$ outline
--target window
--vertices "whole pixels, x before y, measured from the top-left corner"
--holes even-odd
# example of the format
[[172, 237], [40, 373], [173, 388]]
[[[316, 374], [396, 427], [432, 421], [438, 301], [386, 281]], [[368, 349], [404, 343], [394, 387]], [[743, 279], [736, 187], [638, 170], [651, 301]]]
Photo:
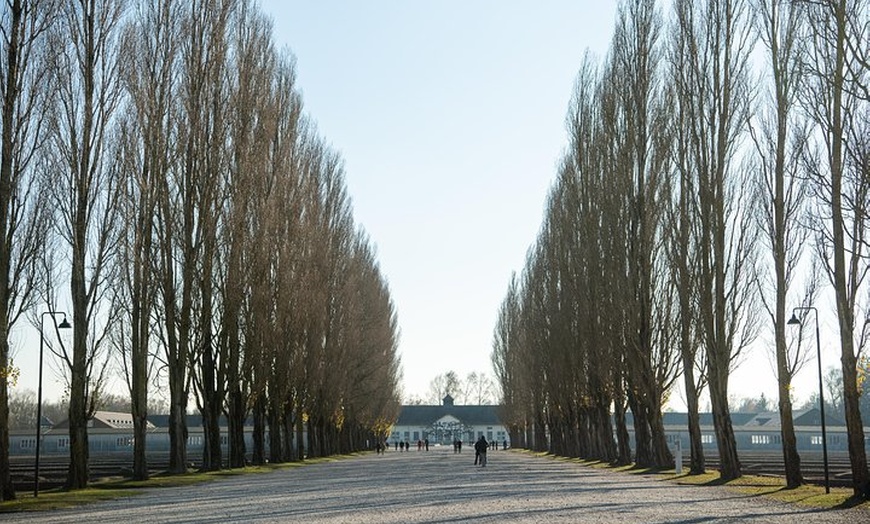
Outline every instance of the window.
[[771, 443], [771, 439], [769, 435], [751, 435], [751, 441], [753, 445], [765, 445]]
[[702, 434], [701, 439], [702, 444], [713, 444], [714, 442], [713, 435], [711, 434]]
[[60, 437], [62, 438], [58, 438], [57, 443], [58, 448], [68, 448], [69, 446], [69, 437]]
[[25, 438], [20, 441], [19, 446], [22, 449], [34, 449], [36, 445], [36, 439], [34, 438]]
[[817, 435], [813, 435], [815, 436], [811, 436], [810, 443], [811, 445], [816, 446], [821, 446], [822, 444], [822, 437]]

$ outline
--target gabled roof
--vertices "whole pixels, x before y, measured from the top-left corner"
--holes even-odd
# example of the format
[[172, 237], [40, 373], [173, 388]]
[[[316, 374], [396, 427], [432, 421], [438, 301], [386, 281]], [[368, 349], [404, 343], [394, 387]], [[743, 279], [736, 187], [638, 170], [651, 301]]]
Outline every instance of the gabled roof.
[[[97, 411], [89, 421], [88, 426], [93, 428], [110, 429], [118, 429], [133, 428], [133, 416], [129, 413], [105, 411]], [[54, 429], [62, 429], [69, 428], [69, 420], [66, 419], [54, 426]], [[146, 420], [146, 426], [150, 429], [155, 426], [150, 422]]]
[[[159, 414], [157, 415], [148, 415], [147, 420], [156, 427], [168, 428], [170, 415], [166, 414]], [[198, 427], [202, 427], [203, 423], [203, 418], [201, 414], [192, 414], [194, 413], [185, 415], [186, 426], [189, 428]], [[228, 425], [226, 416], [221, 415], [218, 420], [218, 426], [225, 429]], [[253, 426], [253, 418], [249, 416], [244, 421], [244, 427], [249, 427]]]
[[498, 406], [492, 405], [450, 405], [411, 405], [402, 407], [395, 425], [400, 426], [417, 426], [422, 427], [429, 426], [445, 417], [453, 417], [465, 425], [474, 426], [493, 426], [502, 424], [498, 416]]
[[[821, 414], [819, 408], [812, 408], [812, 409], [801, 411], [797, 411], [793, 413], [794, 426], [821, 426]], [[826, 412], [825, 415], [825, 421], [827, 426], [846, 426], [846, 423], [842, 420]]]

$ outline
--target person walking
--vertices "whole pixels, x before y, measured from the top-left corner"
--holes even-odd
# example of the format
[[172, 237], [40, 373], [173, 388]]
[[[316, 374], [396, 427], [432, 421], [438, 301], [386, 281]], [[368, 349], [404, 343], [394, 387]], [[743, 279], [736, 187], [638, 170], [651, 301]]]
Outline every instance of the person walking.
[[479, 440], [475, 444], [475, 466], [479, 462], [482, 468], [486, 466], [486, 454], [489, 444], [483, 435], [481, 435]]

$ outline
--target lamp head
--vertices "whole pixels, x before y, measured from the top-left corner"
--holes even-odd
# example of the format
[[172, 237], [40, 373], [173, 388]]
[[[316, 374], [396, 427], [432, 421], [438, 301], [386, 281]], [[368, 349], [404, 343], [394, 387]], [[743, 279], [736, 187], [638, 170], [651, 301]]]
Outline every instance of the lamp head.
[[72, 326], [67, 320], [65, 316], [64, 317], [62, 321], [57, 327], [60, 329], [68, 329], [72, 327]]
[[794, 312], [792, 316], [787, 322], [788, 325], [801, 325], [801, 321], [797, 318]]

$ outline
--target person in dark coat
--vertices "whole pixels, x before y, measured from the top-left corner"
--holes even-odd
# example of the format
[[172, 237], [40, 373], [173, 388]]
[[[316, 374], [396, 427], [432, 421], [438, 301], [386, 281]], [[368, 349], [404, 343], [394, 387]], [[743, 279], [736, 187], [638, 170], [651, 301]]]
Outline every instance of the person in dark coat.
[[480, 438], [475, 444], [475, 466], [479, 462], [482, 467], [486, 467], [486, 453], [489, 445], [484, 436], [482, 434]]

